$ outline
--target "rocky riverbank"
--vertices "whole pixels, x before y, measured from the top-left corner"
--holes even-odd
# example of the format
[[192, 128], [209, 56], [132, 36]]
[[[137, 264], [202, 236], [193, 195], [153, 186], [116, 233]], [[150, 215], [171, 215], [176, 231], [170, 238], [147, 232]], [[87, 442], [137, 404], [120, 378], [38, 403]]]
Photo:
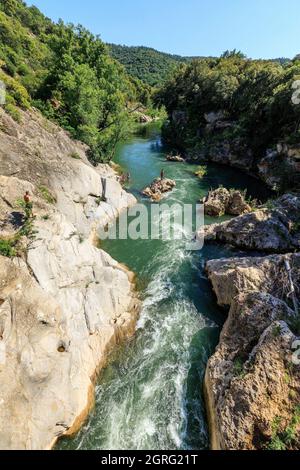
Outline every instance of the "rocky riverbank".
[[[207, 272], [220, 306], [230, 309], [216, 352], [208, 362], [205, 381], [205, 391], [211, 438], [211, 448], [224, 450], [287, 449], [300, 449], [300, 389], [299, 385], [300, 371], [294, 356], [300, 336], [299, 319], [300, 269], [299, 240], [300, 235], [299, 212], [300, 198], [295, 194], [287, 194], [272, 203], [271, 207], [258, 210], [223, 223], [205, 227], [206, 242], [229, 244], [240, 249], [252, 251], [259, 256], [214, 260], [207, 263]], [[266, 255], [271, 252], [279, 254]]]
[[[0, 267], [0, 449], [50, 449], [60, 436], [71, 434], [77, 431], [93, 404], [94, 379], [107, 360], [109, 352], [117, 342], [133, 334], [139, 306], [134, 289], [134, 276], [105, 253], [94, 246], [97, 227], [106, 225], [128, 206], [135, 204], [135, 198], [125, 192], [117, 181], [114, 171], [106, 164], [95, 168], [89, 164], [86, 155], [88, 148], [81, 143], [72, 141], [66, 132], [44, 119], [35, 111], [22, 113], [22, 123], [16, 123], [0, 109], [0, 162], [1, 166], [0, 189], [1, 246]], [[34, 218], [26, 222], [20, 202], [26, 190], [32, 197]]]
[[230, 191], [223, 187], [220, 187], [214, 191], [210, 191], [206, 198], [204, 200], [204, 206], [205, 214], [214, 217], [219, 217], [223, 215], [231, 215], [235, 216], [242, 215], [246, 213], [251, 212], [251, 206], [246, 202], [245, 195], [241, 191], [235, 190]]
[[[184, 154], [186, 161], [203, 163], [207, 162], [211, 162], [238, 168], [251, 175], [256, 177], [264, 182], [267, 186], [276, 191], [280, 190], [285, 191], [292, 187], [295, 188], [300, 185], [300, 148], [299, 144], [288, 144], [285, 142], [279, 142], [259, 155], [255, 155], [253, 151], [244, 141], [241, 137], [235, 137], [226, 135], [226, 133], [233, 133], [239, 129], [237, 122], [229, 119], [224, 111], [218, 109], [218, 111], [207, 113], [203, 116], [204, 125], [199, 128], [198, 133], [205, 138], [205, 145], [201, 145], [201, 149], [193, 150], [186, 148]], [[186, 124], [187, 117], [183, 111], [173, 111], [171, 119], [172, 125], [177, 129], [184, 123]], [[178, 146], [182, 151], [182, 144], [179, 140]]]
[[150, 186], [146, 187], [142, 192], [143, 195], [150, 198], [153, 202], [159, 202], [165, 194], [173, 190], [176, 185], [176, 182], [170, 179], [164, 178], [157, 178], [152, 182]]
[[275, 200], [270, 202], [267, 207], [261, 207], [254, 211], [222, 223], [210, 225], [204, 228], [204, 234], [207, 242], [215, 242], [229, 244], [239, 249], [254, 250], [258, 250], [264, 252], [279, 253], [299, 250], [300, 246], [300, 197], [295, 194], [287, 194]]

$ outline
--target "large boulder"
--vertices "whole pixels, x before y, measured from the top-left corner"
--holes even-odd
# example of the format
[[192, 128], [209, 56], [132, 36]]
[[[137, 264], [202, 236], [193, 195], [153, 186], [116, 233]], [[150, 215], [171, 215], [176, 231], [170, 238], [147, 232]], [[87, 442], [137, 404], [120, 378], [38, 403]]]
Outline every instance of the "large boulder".
[[254, 292], [256, 291], [269, 293], [275, 296], [277, 292], [280, 288], [289, 293], [288, 280], [284, 260], [288, 259], [294, 270], [294, 275], [296, 279], [300, 278], [300, 254], [286, 255], [274, 255], [254, 257], [231, 258], [207, 261], [206, 270], [214, 291], [217, 297], [218, 304], [223, 307], [229, 307], [234, 299], [237, 297], [240, 292]]
[[167, 178], [161, 179], [158, 178], [153, 181], [149, 187], [145, 188], [142, 192], [142, 194], [148, 197], [153, 201], [160, 201], [165, 193], [167, 193], [173, 190], [176, 185], [176, 181]]
[[166, 158], [167, 161], [171, 162], [175, 162], [180, 163], [185, 161], [184, 158], [179, 155], [168, 155]]
[[251, 207], [245, 200], [245, 196], [241, 191], [235, 190], [230, 191], [225, 188], [221, 187], [213, 191], [210, 191], [204, 201], [205, 214], [213, 217], [217, 217], [221, 216], [225, 214], [236, 216], [241, 215], [247, 213], [251, 211]]
[[[293, 310], [290, 297], [290, 282], [283, 256], [277, 255], [264, 258], [250, 258], [212, 261], [208, 263], [207, 269], [220, 305], [230, 305], [230, 311], [221, 335], [219, 345], [208, 363], [205, 380], [205, 390], [211, 437], [212, 449], [233, 450], [276, 449], [282, 448], [300, 449], [300, 435], [299, 431], [300, 369], [293, 364], [294, 342], [300, 339], [297, 327], [297, 313]], [[292, 268], [291, 276], [297, 289], [300, 281], [300, 255], [291, 254], [285, 257]]]
[[300, 245], [300, 197], [296, 195], [286, 194], [273, 203], [271, 208], [261, 208], [255, 211], [235, 218], [229, 221], [204, 227], [204, 235], [207, 242], [212, 241], [229, 244], [242, 249], [270, 252], [287, 252], [295, 249], [299, 249]]
[[224, 215], [229, 202], [230, 192], [225, 188], [218, 188], [217, 190], [209, 192], [208, 196], [204, 200], [204, 204], [205, 214], [214, 217], [218, 217]]
[[227, 208], [226, 209], [226, 213], [229, 215], [237, 216], [245, 214], [249, 212], [251, 212], [252, 209], [250, 205], [246, 202], [244, 194], [240, 191], [236, 190], [230, 192], [230, 196]]

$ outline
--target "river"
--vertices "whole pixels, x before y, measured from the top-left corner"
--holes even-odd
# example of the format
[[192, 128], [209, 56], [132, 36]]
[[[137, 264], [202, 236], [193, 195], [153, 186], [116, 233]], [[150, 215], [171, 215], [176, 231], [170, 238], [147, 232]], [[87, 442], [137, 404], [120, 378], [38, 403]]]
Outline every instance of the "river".
[[[58, 449], [152, 450], [207, 449], [209, 445], [208, 434], [202, 391], [203, 378], [207, 361], [216, 346], [225, 315], [218, 307], [204, 271], [205, 262], [210, 259], [233, 255], [228, 248], [208, 244], [200, 252], [187, 252], [183, 241], [141, 240], [104, 241], [101, 246], [117, 260], [125, 264], [137, 274], [139, 291], [143, 302], [142, 309], [135, 336], [131, 341], [119, 347], [111, 359], [110, 364], [100, 375], [96, 389], [96, 407], [78, 435], [71, 439], [64, 439], [58, 444]], [[131, 173], [131, 181], [128, 188], [140, 201], [149, 204], [140, 194], [140, 190], [150, 183], [164, 168], [166, 176], [176, 180], [176, 189], [163, 201], [170, 203], [176, 202], [196, 204], [209, 190], [222, 184], [229, 188], [247, 189], [249, 195], [263, 199], [267, 196], [260, 183], [237, 170], [209, 164], [207, 176], [200, 180], [194, 176], [195, 166], [184, 163], [170, 163], [165, 160], [166, 153], [161, 145], [159, 131], [150, 126], [144, 136], [136, 136], [119, 146], [115, 160], [123, 169]], [[206, 223], [213, 223], [215, 219], [207, 218]]]

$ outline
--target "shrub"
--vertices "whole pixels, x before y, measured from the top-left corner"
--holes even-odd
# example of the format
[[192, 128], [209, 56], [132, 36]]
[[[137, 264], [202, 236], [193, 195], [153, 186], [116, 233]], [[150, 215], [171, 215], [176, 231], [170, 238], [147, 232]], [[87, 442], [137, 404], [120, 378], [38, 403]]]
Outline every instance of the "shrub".
[[11, 239], [6, 239], [0, 238], [0, 254], [3, 256], [8, 257], [12, 257], [16, 256], [15, 244], [15, 240], [13, 238]]
[[270, 442], [267, 447], [268, 450], [287, 450], [297, 439], [297, 429], [300, 422], [300, 407], [298, 404], [295, 408], [292, 418], [290, 422], [286, 428], [282, 430], [279, 429], [282, 421], [282, 417], [276, 417], [272, 424], [272, 438]]
[[38, 189], [39, 192], [42, 198], [49, 204], [54, 204], [57, 202], [56, 197], [52, 194], [48, 188], [44, 186], [40, 186]]
[[244, 360], [240, 357], [236, 357], [238, 358], [235, 358], [233, 366], [234, 374], [236, 376], [240, 378], [243, 378], [246, 374], [246, 372], [244, 370]]
[[76, 152], [72, 152], [70, 155], [70, 157], [77, 160], [81, 160], [81, 159], [80, 155]]
[[15, 105], [8, 103], [5, 105], [5, 109], [6, 111], [16, 122], [21, 123], [22, 120], [20, 111], [18, 109]]
[[7, 93], [14, 99], [16, 104], [25, 109], [28, 109], [30, 106], [30, 98], [28, 93], [26, 89], [15, 79], [11, 77], [10, 77], [1, 70], [0, 71], [0, 80], [2, 80], [5, 84], [7, 89]]
[[200, 179], [207, 175], [207, 166], [199, 166], [196, 172], [195, 171], [195, 175], [199, 177]]

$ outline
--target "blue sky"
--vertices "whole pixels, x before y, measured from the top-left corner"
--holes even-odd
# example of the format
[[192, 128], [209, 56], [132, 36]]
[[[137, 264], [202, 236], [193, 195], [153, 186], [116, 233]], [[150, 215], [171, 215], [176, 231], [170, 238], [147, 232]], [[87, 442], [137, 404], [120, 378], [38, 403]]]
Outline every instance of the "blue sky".
[[99, 34], [104, 41], [130, 45], [145, 45], [162, 51], [184, 55], [220, 55], [224, 50], [237, 48], [253, 58], [293, 57], [300, 52], [299, 24], [300, 18], [300, 0], [294, 0], [31, 0], [27, 0], [27, 4], [33, 4], [40, 8], [43, 13], [55, 20], [61, 18], [66, 22], [81, 23], [95, 34]]

